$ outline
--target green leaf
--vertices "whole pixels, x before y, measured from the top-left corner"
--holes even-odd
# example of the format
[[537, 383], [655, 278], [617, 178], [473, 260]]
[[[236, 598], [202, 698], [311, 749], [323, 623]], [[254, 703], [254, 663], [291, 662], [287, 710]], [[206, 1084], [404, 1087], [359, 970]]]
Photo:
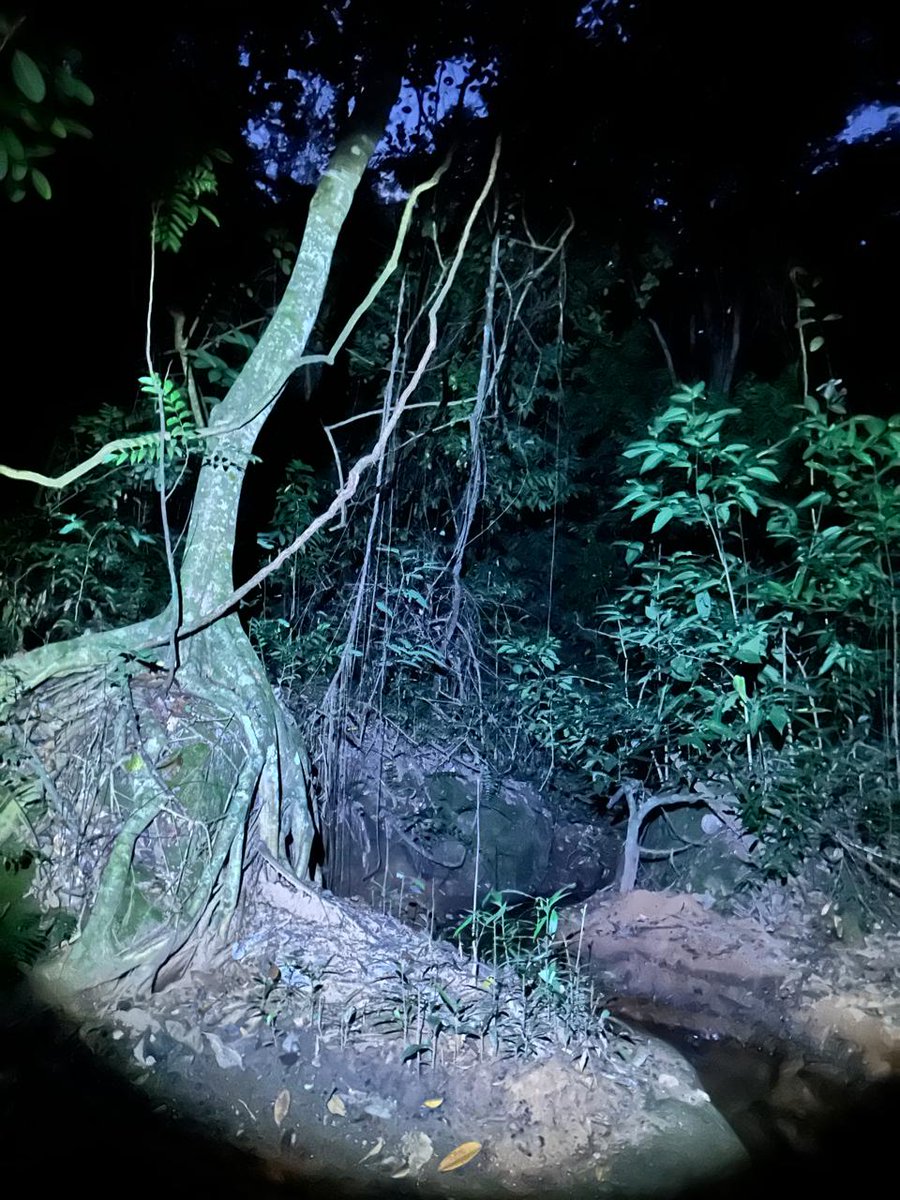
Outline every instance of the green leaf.
[[664, 459], [665, 455], [664, 451], [657, 449], [648, 455], [642, 463], [639, 469], [639, 473], [642, 474], [656, 467]]
[[655, 518], [650, 532], [654, 534], [661, 530], [672, 518], [675, 514], [673, 509], [667, 507], [660, 510], [657, 514]]
[[0, 129], [0, 136], [4, 142], [10, 158], [15, 161], [25, 161], [25, 152], [21, 141], [16, 134], [10, 127], [7, 126]]
[[817, 673], [820, 677], [826, 675], [833, 666], [837, 663], [842, 667], [844, 666], [844, 647], [836, 643], [831, 646], [828, 651], [822, 664]]
[[678, 407], [671, 407], [661, 414], [655, 423], [661, 429], [672, 423], [687, 423], [690, 419], [690, 414], [688, 410], [680, 406]]
[[68, 132], [86, 139], [92, 139], [93, 135], [91, 130], [76, 120], [67, 116], [60, 117], [60, 122]]
[[658, 499], [654, 498], [639, 505], [634, 511], [630, 519], [632, 521], [636, 520], [652, 511], [656, 509], [659, 503]]
[[446, 1006], [454, 1015], [458, 1015], [460, 1006], [458, 1001], [453, 997], [442, 987], [438, 986], [437, 990], [439, 995]]
[[3, 180], [6, 176], [9, 164], [9, 155], [5, 145], [0, 141], [0, 180]]
[[39, 133], [42, 127], [41, 123], [29, 107], [25, 105], [21, 105], [18, 115], [23, 124], [33, 133]]
[[669, 665], [669, 672], [673, 678], [682, 682], [692, 682], [696, 679], [698, 672], [697, 666], [693, 660], [684, 655], [676, 655], [671, 661]]
[[780, 482], [778, 476], [768, 468], [754, 465], [746, 468], [746, 473], [749, 477], [768, 482], [777, 484]]
[[810, 353], [813, 353], [821, 349], [825, 342], [825, 338], [820, 335], [817, 335], [810, 340], [809, 349]]
[[704, 591], [695, 596], [695, 606], [698, 616], [705, 621], [709, 619], [712, 609], [711, 599], [708, 591]]
[[755, 517], [758, 515], [759, 510], [757, 502], [754, 496], [749, 492], [745, 491], [741, 491], [738, 498], [741, 505]]
[[732, 678], [733, 687], [738, 696], [744, 703], [748, 703], [748, 696], [745, 678], [741, 675], [736, 674]]
[[48, 200], [51, 198], [52, 192], [50, 184], [43, 172], [36, 168], [31, 168], [31, 182], [37, 192], [43, 199]]
[[643, 486], [634, 488], [619, 500], [614, 507], [614, 511], [625, 507], [631, 504], [636, 500], [644, 498], [647, 494], [647, 489]]
[[87, 106], [92, 106], [94, 102], [94, 95], [91, 89], [82, 81], [72, 76], [69, 84], [71, 95]]
[[765, 637], [757, 633], [738, 645], [733, 651], [733, 655], [738, 661], [753, 665], [759, 664], [766, 647]]
[[769, 709], [767, 714], [769, 722], [776, 730], [781, 735], [789, 723], [790, 717], [786, 710], [780, 706], [774, 705]]
[[860, 423], [864, 426], [867, 432], [873, 437], [879, 437], [888, 429], [887, 422], [880, 418], [866, 415], [859, 418]]
[[11, 66], [13, 79], [19, 91], [32, 103], [41, 103], [46, 96], [46, 84], [42, 74], [34, 60], [22, 50], [16, 50], [13, 55]]
[[831, 498], [826, 491], [819, 490], [811, 493], [795, 504], [796, 509], [802, 509], [815, 504], [826, 502]]
[[734, 731], [731, 728], [720, 720], [714, 717], [702, 722], [701, 735], [705, 741], [715, 738], [732, 739]]

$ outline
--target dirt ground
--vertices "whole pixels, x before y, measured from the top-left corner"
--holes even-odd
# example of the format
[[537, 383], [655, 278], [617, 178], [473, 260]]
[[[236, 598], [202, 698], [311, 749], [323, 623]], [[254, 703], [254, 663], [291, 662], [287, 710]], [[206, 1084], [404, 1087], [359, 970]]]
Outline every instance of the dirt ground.
[[[417, 1181], [455, 1196], [566, 1190], [588, 1183], [597, 1195], [623, 1190], [611, 1165], [671, 1126], [672, 1102], [694, 1115], [693, 1144], [724, 1145], [708, 1090], [752, 1151], [765, 1123], [745, 1118], [763, 1105], [772, 1135], [797, 1145], [851, 1083], [900, 1071], [900, 936], [880, 929], [847, 945], [811, 909], [771, 894], [744, 915], [722, 916], [691, 895], [645, 892], [599, 897], [566, 912], [560, 931], [600, 996], [597, 1030], [588, 1041], [562, 1044], [511, 1001], [480, 1038], [470, 1033], [496, 998], [495, 981], [483, 970], [478, 976], [455, 949], [366, 906], [298, 889], [264, 865], [252, 905], [245, 906], [236, 935], [227, 945], [208, 942], [166, 971], [154, 996], [137, 999], [112, 988], [96, 994], [80, 1018], [83, 1040], [122, 1064], [163, 1110], [192, 1120], [291, 1169], [308, 1165], [359, 1179]], [[673, 1045], [685, 1051], [700, 1072], [699, 1078]]]

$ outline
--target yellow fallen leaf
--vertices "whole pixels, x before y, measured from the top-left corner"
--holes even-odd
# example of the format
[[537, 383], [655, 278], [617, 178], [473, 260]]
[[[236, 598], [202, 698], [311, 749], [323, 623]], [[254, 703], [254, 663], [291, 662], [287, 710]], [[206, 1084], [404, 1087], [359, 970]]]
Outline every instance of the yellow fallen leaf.
[[331, 1113], [342, 1117], [346, 1116], [347, 1112], [345, 1104], [342, 1098], [336, 1092], [331, 1095], [326, 1103], [327, 1110]]
[[446, 1155], [439, 1165], [438, 1170], [444, 1172], [455, 1170], [463, 1166], [473, 1159], [481, 1151], [482, 1145], [479, 1141], [469, 1141], [460, 1144], [453, 1150]]
[[443, 1103], [443, 1098], [431, 1098], [425, 1100], [423, 1103], [424, 1107], [431, 1109], [438, 1109]]
[[291, 1096], [288, 1089], [282, 1089], [276, 1098], [273, 1108], [273, 1114], [276, 1125], [280, 1127], [289, 1110], [291, 1101]]

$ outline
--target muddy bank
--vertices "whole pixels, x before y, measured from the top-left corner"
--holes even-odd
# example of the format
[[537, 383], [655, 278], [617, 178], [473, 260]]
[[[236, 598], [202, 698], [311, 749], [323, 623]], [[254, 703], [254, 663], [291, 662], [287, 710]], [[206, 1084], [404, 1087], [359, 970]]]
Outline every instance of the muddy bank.
[[[722, 917], [693, 897], [642, 892], [569, 910], [562, 933], [577, 950], [581, 1009], [567, 1014], [525, 994], [524, 985], [460, 957], [457, 950], [370, 908], [295, 888], [265, 868], [231, 942], [201, 944], [146, 996], [111, 988], [95, 993], [65, 1028], [20, 993], [4, 1013], [0, 1060], [4, 1130], [17, 1158], [40, 1154], [42, 1139], [60, 1139], [96, 1195], [139, 1194], [298, 1195], [325, 1187], [336, 1197], [356, 1194], [522, 1195], [667, 1196], [744, 1169], [750, 1148], [755, 1160], [745, 1186], [781, 1194], [819, 1172], [831, 1184], [842, 1165], [833, 1157], [843, 1138], [855, 1170], [875, 1171], [893, 1143], [885, 1133], [900, 1116], [896, 1086], [872, 1095], [861, 1085], [890, 1074], [896, 1051], [896, 940], [886, 936], [850, 946], [830, 946], [798, 923], [787, 933], [750, 916]], [[42, 1190], [66, 1186], [48, 1166]], [[827, 1124], [838, 1109], [841, 1122], [835, 1135]]]

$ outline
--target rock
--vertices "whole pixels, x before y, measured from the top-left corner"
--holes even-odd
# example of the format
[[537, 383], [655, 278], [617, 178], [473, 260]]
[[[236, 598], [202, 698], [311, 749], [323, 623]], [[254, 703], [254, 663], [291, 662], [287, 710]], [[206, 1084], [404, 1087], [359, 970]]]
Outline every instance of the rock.
[[560, 816], [533, 784], [477, 772], [471, 764], [396, 738], [389, 762], [383, 760], [383, 741], [370, 733], [362, 747], [351, 751], [341, 836], [349, 840], [347, 852], [337, 855], [329, 884], [338, 894], [361, 896], [405, 918], [433, 909], [436, 927], [445, 928], [472, 908], [477, 873], [479, 898], [492, 890], [518, 893], [522, 896], [547, 896], [571, 885], [571, 899], [583, 899], [613, 877], [619, 841], [598, 825]]

